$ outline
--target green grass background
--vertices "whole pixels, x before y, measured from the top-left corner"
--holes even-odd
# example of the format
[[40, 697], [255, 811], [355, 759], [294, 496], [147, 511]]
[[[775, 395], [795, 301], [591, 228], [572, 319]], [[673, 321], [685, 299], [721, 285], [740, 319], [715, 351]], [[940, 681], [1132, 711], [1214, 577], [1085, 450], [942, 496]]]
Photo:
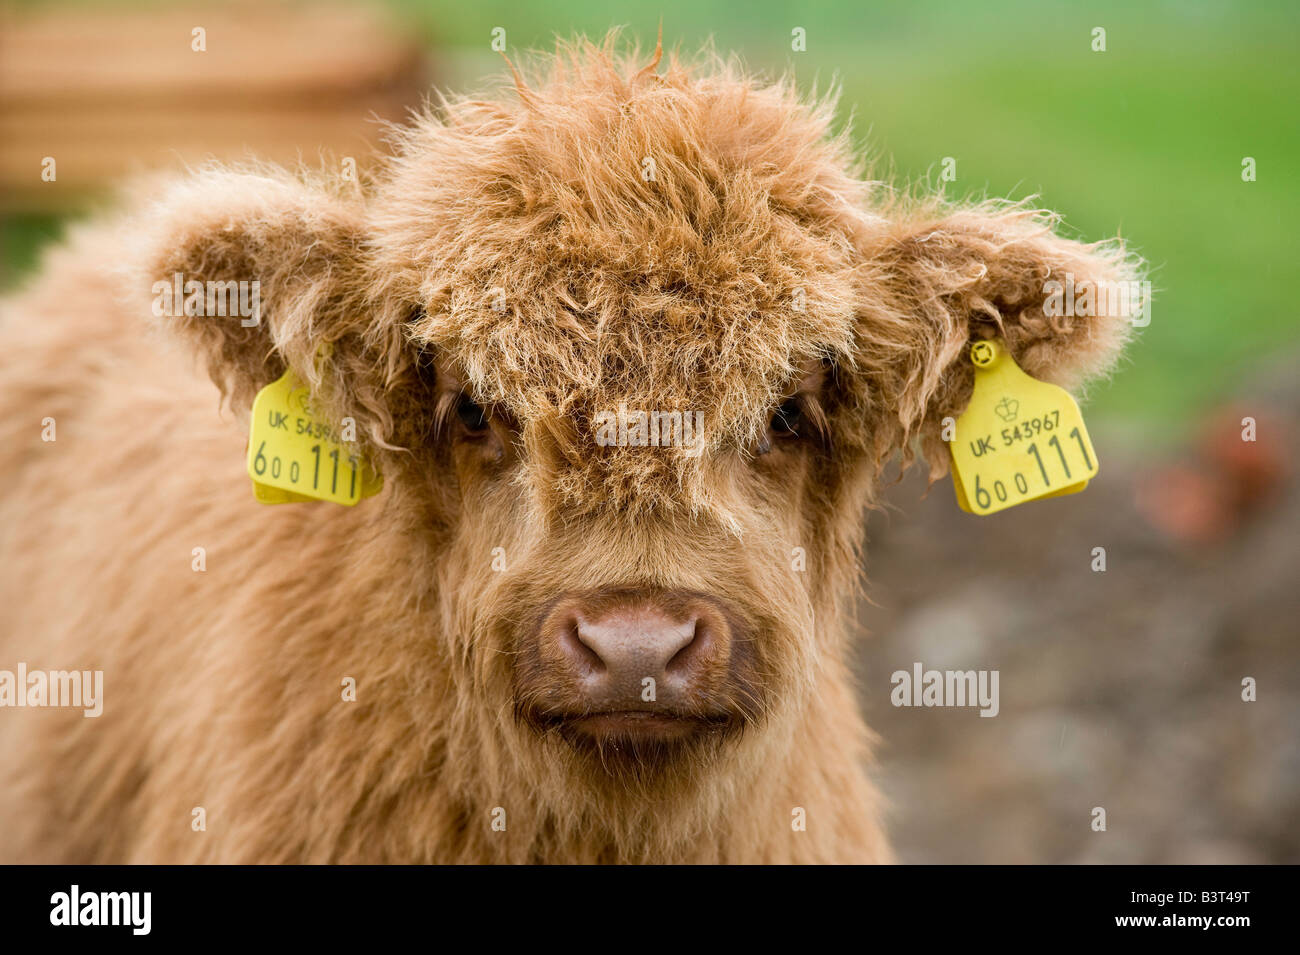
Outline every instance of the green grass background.
[[[791, 68], [804, 86], [837, 81], [858, 142], [876, 158], [875, 175], [905, 183], [935, 179], [943, 156], [957, 159], [958, 180], [946, 187], [950, 194], [1030, 196], [1063, 214], [1071, 232], [1089, 240], [1120, 234], [1148, 260], [1155, 296], [1151, 320], [1117, 374], [1091, 391], [1089, 415], [1129, 418], [1157, 440], [1175, 438], [1205, 410], [1240, 386], [1259, 362], [1300, 345], [1300, 318], [1285, 295], [1294, 275], [1294, 224], [1300, 220], [1300, 109], [1300, 2], [1071, 3], [1012, 0], [979, 3], [840, 0], [825, 3], [718, 0], [557, 0], [550, 2], [388, 0], [395, 12], [427, 41], [444, 82], [470, 85], [502, 66], [489, 49], [492, 27], [505, 27], [510, 51], [551, 46], [555, 34], [599, 36], [616, 24], [649, 48], [662, 18], [666, 44], [692, 51], [707, 39], [770, 72]], [[0, 229], [5, 284], [11, 285], [29, 271], [38, 247], [58, 232], [58, 221], [40, 217], [8, 218]], [[807, 52], [791, 52], [791, 29], [806, 29]], [[1107, 52], [1091, 51], [1093, 27], [1107, 30]], [[1242, 158], [1257, 160], [1257, 182], [1242, 182]]]

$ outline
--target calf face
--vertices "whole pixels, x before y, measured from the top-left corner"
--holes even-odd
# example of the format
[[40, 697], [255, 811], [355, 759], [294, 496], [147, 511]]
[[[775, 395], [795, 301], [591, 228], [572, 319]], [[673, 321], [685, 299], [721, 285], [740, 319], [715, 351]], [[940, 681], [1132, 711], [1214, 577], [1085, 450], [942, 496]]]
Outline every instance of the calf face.
[[842, 680], [843, 612], [855, 588], [863, 511], [884, 461], [921, 443], [937, 477], [946, 465], [939, 425], [963, 409], [973, 381], [964, 353], [971, 340], [999, 335], [1030, 374], [1068, 385], [1106, 366], [1125, 338], [1125, 317], [1048, 317], [1042, 307], [1049, 278], [1091, 283], [1130, 277], [1123, 249], [1058, 238], [1049, 217], [1022, 206], [900, 199], [857, 175], [844, 138], [830, 135], [830, 105], [801, 100], [788, 83], [764, 84], [721, 62], [643, 66], [608, 49], [578, 43], [497, 101], [453, 100], [404, 129], [376, 177], [360, 185], [275, 170], [208, 169], [163, 191], [142, 214], [148, 279], [259, 280], [261, 323], [180, 315], [163, 321], [193, 342], [235, 407], [291, 366], [336, 419], [355, 418], [361, 442], [385, 474], [385, 495], [368, 503], [373, 533], [391, 540], [389, 587], [410, 593], [410, 666], [446, 666], [457, 696], [449, 717], [491, 766], [568, 784], [565, 799], [619, 799], [658, 788], [716, 794], [789, 750], [828, 680]]

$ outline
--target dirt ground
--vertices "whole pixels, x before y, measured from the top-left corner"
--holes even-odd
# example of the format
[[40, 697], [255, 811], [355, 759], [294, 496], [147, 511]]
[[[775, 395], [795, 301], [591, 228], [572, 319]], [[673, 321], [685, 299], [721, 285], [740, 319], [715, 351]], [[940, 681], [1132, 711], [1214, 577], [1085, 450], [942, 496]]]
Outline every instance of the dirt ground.
[[[855, 660], [867, 722], [880, 736], [876, 776], [891, 803], [891, 831], [902, 862], [1009, 863], [1300, 863], [1300, 579], [1300, 392], [1294, 355], [1260, 372], [1249, 392], [1223, 416], [1234, 423], [1158, 456], [1146, 450], [1141, 433], [1093, 429], [1102, 472], [1085, 492], [980, 518], [959, 512], [947, 478], [923, 498], [925, 479], [915, 472], [886, 494], [887, 508], [869, 518], [868, 601], [859, 610], [865, 632]], [[982, 719], [976, 709], [893, 707], [889, 674], [920, 662], [928, 669], [997, 669], [1000, 674], [1000, 714]], [[1256, 415], [1261, 432], [1246, 452], [1267, 460], [1241, 463], [1240, 415]], [[1242, 701], [1243, 678], [1257, 680], [1257, 702]], [[1092, 831], [1094, 806], [1106, 810], [1106, 832]], [[1094, 547], [1106, 548], [1106, 572], [1092, 570]]]

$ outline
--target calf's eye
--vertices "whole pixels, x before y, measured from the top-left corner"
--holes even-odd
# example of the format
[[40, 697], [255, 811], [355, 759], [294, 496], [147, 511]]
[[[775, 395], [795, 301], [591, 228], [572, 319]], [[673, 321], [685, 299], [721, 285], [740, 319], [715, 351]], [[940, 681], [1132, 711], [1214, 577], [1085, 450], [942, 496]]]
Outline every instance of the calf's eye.
[[777, 437], [798, 437], [803, 420], [803, 412], [801, 404], [797, 398], [791, 398], [781, 404], [774, 413], [769, 425], [771, 433]]
[[458, 402], [456, 410], [457, 417], [462, 425], [472, 434], [483, 433], [488, 429], [488, 416], [484, 409], [467, 396], [462, 395]]

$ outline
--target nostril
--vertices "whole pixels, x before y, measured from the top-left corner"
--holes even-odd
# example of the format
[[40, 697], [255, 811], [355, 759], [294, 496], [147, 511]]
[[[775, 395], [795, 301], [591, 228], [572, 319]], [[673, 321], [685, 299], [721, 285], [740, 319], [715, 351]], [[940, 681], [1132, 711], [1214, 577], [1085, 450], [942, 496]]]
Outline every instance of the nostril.
[[559, 637], [560, 648], [570, 660], [585, 672], [594, 674], [603, 672], [606, 668], [605, 664], [598, 652], [582, 639], [580, 622], [575, 618], [569, 618], [562, 627]]
[[709, 630], [696, 619], [692, 619], [678, 629], [684, 641], [680, 648], [670, 658], [664, 668], [665, 675], [680, 676], [690, 671], [702, 657], [707, 655], [709, 648]]

